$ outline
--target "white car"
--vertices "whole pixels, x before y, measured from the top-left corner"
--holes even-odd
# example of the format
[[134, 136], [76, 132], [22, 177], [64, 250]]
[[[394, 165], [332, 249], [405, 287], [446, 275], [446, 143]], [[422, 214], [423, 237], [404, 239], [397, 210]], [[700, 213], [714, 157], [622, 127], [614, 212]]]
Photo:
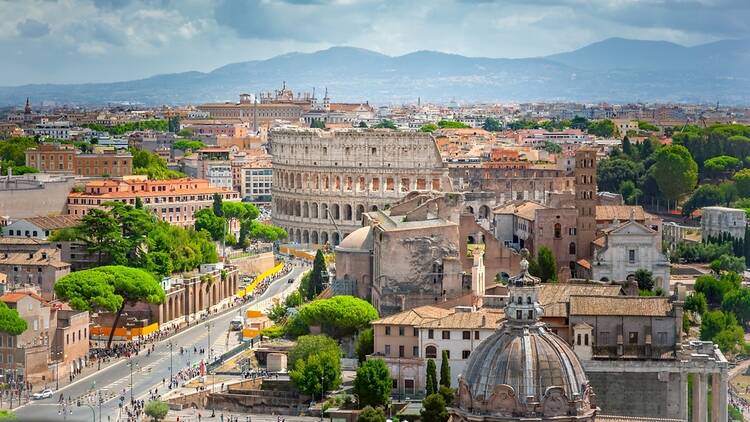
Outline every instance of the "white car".
[[41, 391], [33, 394], [32, 397], [35, 400], [39, 400], [49, 398], [53, 396], [53, 390], [51, 389], [45, 389]]

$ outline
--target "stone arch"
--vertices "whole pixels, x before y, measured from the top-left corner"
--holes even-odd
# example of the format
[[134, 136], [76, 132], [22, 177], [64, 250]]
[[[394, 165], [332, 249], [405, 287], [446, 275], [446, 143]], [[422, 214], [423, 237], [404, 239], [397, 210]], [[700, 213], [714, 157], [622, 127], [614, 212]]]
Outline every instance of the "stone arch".
[[464, 210], [465, 213], [474, 215], [474, 210], [472, 206], [466, 206]]
[[340, 220], [341, 215], [340, 210], [340, 205], [335, 203], [331, 205], [331, 215], [334, 220]]
[[319, 182], [319, 178], [317, 174], [312, 176], [312, 188], [316, 190], [319, 190], [320, 188]]
[[302, 187], [302, 177], [300, 173], [297, 173], [295, 178], [296, 184], [295, 182], [295, 186], [297, 189], [301, 189]]
[[301, 202], [297, 200], [296, 202], [295, 200], [295, 216], [300, 217], [302, 213], [301, 212]]
[[320, 234], [320, 243], [323, 244], [327, 244], [329, 241], [329, 237], [327, 232], [323, 231]]
[[311, 231], [310, 236], [310, 243], [314, 244], [318, 244], [319, 242], [318, 232], [316, 231]]
[[312, 202], [310, 205], [310, 218], [319, 218], [319, 212], [318, 205], [316, 202]]
[[490, 215], [490, 210], [488, 206], [486, 205], [482, 205], [479, 209], [479, 218], [484, 219], [488, 219]]
[[347, 221], [353, 220], [352, 219], [352, 206], [349, 204], [345, 204], [343, 207], [343, 219]]
[[331, 236], [331, 242], [332, 246], [337, 246], [340, 242], [340, 238], [339, 233], [334, 231]]
[[308, 230], [307, 231], [306, 229], [302, 231], [302, 241], [301, 243], [305, 244], [309, 244], [310, 242], [310, 238]]
[[338, 191], [342, 190], [341, 189], [341, 179], [338, 175], [334, 177], [333, 182], [333, 190]]
[[433, 345], [429, 345], [425, 347], [425, 358], [432, 359], [437, 359], [437, 347]]
[[295, 237], [294, 239], [296, 243], [301, 243], [301, 233], [300, 229], [296, 229], [295, 232]]
[[370, 211], [378, 211], [378, 206], [376, 205], [372, 205], [370, 209]]
[[360, 204], [356, 207], [355, 221], [361, 221], [363, 216], [364, 210], [365, 210], [364, 205]]
[[329, 179], [327, 175], [325, 175], [321, 177], [321, 190], [328, 191], [329, 189]]
[[309, 218], [309, 205], [307, 201], [304, 201], [302, 204], [302, 217], [307, 218]]

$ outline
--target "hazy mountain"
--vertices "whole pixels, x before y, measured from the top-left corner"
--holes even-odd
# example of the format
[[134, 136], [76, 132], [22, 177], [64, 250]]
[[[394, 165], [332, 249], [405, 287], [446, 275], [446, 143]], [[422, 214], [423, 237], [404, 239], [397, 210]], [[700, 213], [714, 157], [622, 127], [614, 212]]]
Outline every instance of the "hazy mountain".
[[613, 38], [569, 52], [545, 57], [517, 59], [476, 58], [423, 50], [395, 58], [360, 48], [338, 47], [312, 53], [290, 53], [264, 60], [230, 64], [207, 73], [191, 72], [161, 75], [127, 82], [61, 85], [29, 85], [14, 87], [0, 87], [0, 105], [20, 105], [28, 95], [35, 104], [45, 100], [67, 103], [139, 102], [149, 104], [173, 104], [215, 101], [235, 101], [241, 92], [253, 93], [278, 88], [283, 80], [296, 91], [327, 88], [334, 101], [353, 101], [368, 100], [375, 103], [414, 101], [419, 97], [426, 101], [539, 101], [543, 100], [606, 101], [667, 101], [741, 103], [750, 103], [750, 77], [746, 71], [750, 66], [750, 42], [746, 40], [728, 40], [692, 47], [685, 47], [668, 42], [640, 41]]

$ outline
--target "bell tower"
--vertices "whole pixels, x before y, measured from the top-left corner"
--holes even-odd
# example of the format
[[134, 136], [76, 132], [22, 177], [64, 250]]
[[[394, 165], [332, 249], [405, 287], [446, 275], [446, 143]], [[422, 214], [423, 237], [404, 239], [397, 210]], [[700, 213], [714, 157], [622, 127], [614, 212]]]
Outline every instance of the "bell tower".
[[597, 181], [596, 176], [596, 150], [592, 148], [582, 147], [575, 152], [575, 167], [574, 172], [575, 180], [574, 184], [575, 188], [575, 205], [578, 211], [576, 229], [577, 249], [577, 258], [590, 258], [592, 254], [591, 242], [595, 240], [596, 230]]

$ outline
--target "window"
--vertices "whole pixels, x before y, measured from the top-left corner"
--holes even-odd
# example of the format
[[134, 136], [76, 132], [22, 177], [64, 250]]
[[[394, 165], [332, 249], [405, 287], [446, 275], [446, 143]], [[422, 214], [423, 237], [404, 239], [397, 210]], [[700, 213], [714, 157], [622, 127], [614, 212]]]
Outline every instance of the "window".
[[390, 335], [391, 332], [390, 327], [391, 326], [386, 326], [385, 329], [385, 335]]
[[429, 329], [428, 332], [428, 339], [433, 339], [434, 337], [434, 331], [433, 329]]
[[390, 354], [391, 350], [390, 345], [386, 344], [384, 349], [384, 353], [386, 356], [390, 356]]
[[431, 359], [429, 358], [436, 359], [437, 357], [437, 350], [435, 346], [427, 346], [425, 349], [425, 358]]
[[469, 350], [463, 350], [462, 353], [462, 359], [464, 359], [465, 360], [469, 358], [471, 351]]
[[412, 351], [413, 357], [418, 357], [419, 353], [419, 349], [418, 346], [413, 346], [413, 350]]
[[570, 229], [569, 227], [568, 233], [569, 231], [569, 235], [574, 236], [576, 235], [576, 229], [575, 227], [571, 227]]
[[405, 334], [405, 329], [404, 327], [400, 327], [398, 328], [399, 334], [399, 336], [404, 336]]
[[450, 340], [450, 331], [446, 330], [443, 330], [442, 333], [442, 339], [445, 340]]
[[607, 332], [600, 332], [598, 337], [599, 339], [598, 344], [602, 345], [606, 345], [610, 342], [608, 341], [609, 335], [609, 333]]
[[398, 387], [398, 380], [394, 378], [392, 381], [392, 387], [393, 389], [397, 389]]
[[36, 319], [34, 320], [33, 321], [33, 330], [37, 331], [39, 327], [38, 322], [38, 320]]
[[576, 345], [580, 345], [579, 346], [582, 344], [581, 341], [581, 334], [579, 334], [581, 333], [577, 334], [576, 341]]
[[516, 310], [516, 318], [517, 320], [521, 320], [522, 318], [522, 311], [520, 310]]
[[636, 250], [632, 249], [629, 249], [628, 252], [628, 259], [630, 264], [634, 264], [636, 260]]
[[419, 329], [415, 328], [413, 330], [413, 336], [417, 337], [418, 335], [418, 330]]
[[479, 340], [480, 338], [480, 332], [478, 331], [474, 331], [474, 338], [475, 340]]
[[399, 357], [401, 358], [405, 357], [405, 346], [401, 345], [399, 347]]
[[532, 310], [528, 310], [527, 313], [527, 319], [529, 320], [533, 320], [534, 318], [534, 311]]
[[576, 253], [576, 244], [573, 242], [572, 241], [569, 245], [569, 254], [571, 255], [575, 255]]
[[629, 344], [638, 344], [638, 332], [629, 332], [628, 341]]
[[462, 335], [464, 340], [470, 340], [471, 338], [471, 332], [469, 331], [463, 331]]
[[557, 239], [561, 238], [561, 225], [558, 223], [556, 223], [554, 227], [554, 237]]
[[584, 336], [584, 345], [588, 346], [589, 344], [589, 335], [587, 332]]

